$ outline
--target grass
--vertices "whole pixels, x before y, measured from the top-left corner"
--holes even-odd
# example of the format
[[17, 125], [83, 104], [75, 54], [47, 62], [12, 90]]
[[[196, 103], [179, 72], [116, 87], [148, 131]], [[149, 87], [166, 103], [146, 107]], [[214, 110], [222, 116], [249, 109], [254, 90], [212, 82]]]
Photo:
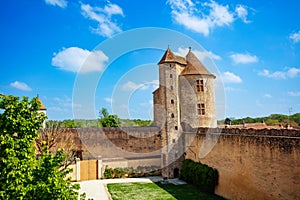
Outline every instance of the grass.
[[195, 187], [191, 185], [187, 184], [183, 185], [179, 185], [156, 183], [116, 183], [112, 184], [107, 185], [108, 190], [111, 195], [113, 200], [176, 200], [174, 199], [183, 200], [224, 200], [223, 198], [212, 194], [208, 194], [200, 191]]

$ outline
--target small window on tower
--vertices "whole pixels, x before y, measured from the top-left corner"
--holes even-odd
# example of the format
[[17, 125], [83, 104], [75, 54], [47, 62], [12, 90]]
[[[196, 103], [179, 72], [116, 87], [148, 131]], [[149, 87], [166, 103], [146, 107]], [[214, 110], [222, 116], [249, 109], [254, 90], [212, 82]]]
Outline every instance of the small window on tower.
[[178, 126], [175, 126], [175, 130], [178, 130]]
[[172, 98], [171, 100], [171, 104], [174, 104], [174, 100]]
[[196, 80], [196, 88], [197, 92], [203, 92], [204, 90], [204, 81], [202, 80]]
[[205, 115], [205, 104], [203, 103], [199, 104], [197, 104], [197, 111], [198, 115]]
[[174, 118], [175, 117], [173, 113], [171, 114], [171, 118]]
[[170, 89], [173, 90], [173, 86], [170, 86]]
[[174, 75], [170, 74], [170, 78], [173, 78], [173, 76]]

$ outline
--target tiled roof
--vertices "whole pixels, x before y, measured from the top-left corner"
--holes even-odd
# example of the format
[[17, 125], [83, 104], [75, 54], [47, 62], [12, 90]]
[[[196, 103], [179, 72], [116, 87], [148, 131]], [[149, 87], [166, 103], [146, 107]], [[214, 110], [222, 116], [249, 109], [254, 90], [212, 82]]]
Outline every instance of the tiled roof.
[[187, 63], [184, 57], [178, 56], [173, 53], [170, 48], [168, 48], [165, 53], [161, 59], [158, 64], [169, 63], [176, 62], [180, 64], [186, 65]]
[[192, 52], [191, 49], [186, 56], [186, 58], [187, 64], [185, 68], [181, 73], [181, 75], [188, 75], [197, 74], [215, 76], [209, 72], [200, 61]]
[[48, 110], [46, 108], [42, 102], [40, 98], [38, 98], [38, 100], [40, 103], [40, 110]]
[[253, 129], [284, 129], [284, 127], [276, 126], [269, 126], [263, 123], [249, 123], [248, 125], [248, 123], [244, 125], [229, 125], [231, 126], [225, 125], [219, 125], [218, 128], [226, 128], [224, 127], [233, 128], [238, 128], [242, 129], [240, 128]]

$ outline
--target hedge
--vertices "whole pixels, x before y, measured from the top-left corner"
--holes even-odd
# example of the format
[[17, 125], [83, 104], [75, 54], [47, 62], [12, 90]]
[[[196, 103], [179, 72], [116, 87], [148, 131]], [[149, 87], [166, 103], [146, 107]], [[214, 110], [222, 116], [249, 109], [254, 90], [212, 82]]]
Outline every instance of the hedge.
[[194, 162], [193, 160], [187, 159], [183, 161], [183, 164], [180, 175], [180, 179], [184, 180], [185, 181], [198, 187], [205, 192], [214, 193], [216, 187], [218, 183], [218, 171], [215, 169], [199, 162]]

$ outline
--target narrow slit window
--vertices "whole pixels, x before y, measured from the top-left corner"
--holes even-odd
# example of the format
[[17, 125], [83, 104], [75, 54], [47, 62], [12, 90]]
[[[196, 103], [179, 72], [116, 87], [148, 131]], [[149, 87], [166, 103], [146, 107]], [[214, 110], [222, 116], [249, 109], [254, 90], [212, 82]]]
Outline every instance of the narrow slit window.
[[205, 104], [203, 103], [199, 103], [201, 104], [197, 104], [197, 111], [198, 115], [205, 115]]
[[174, 100], [172, 98], [171, 100], [171, 104], [174, 104]]
[[203, 92], [204, 90], [204, 81], [202, 80], [196, 80], [196, 88], [197, 92]]
[[178, 126], [175, 126], [175, 130], [178, 130]]
[[173, 74], [170, 74], [170, 78], [173, 78]]
[[175, 117], [173, 113], [171, 114], [171, 118], [174, 118]]

